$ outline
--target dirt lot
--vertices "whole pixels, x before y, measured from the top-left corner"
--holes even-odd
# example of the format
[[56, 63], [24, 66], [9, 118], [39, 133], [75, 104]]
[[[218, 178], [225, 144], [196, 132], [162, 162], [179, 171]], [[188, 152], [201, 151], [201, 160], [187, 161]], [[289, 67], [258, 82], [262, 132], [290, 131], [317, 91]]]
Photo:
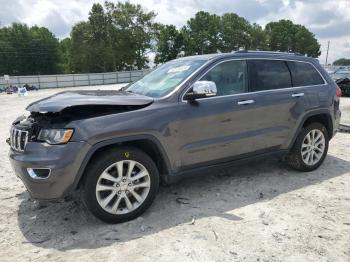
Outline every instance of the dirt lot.
[[[151, 209], [138, 219], [127, 223], [116, 225], [106, 225], [93, 218], [80, 203], [77, 196], [66, 202], [52, 203], [42, 206], [31, 200], [20, 180], [14, 175], [7, 158], [8, 146], [5, 142], [11, 122], [22, 112], [28, 103], [57, 92], [57, 89], [32, 92], [29, 97], [18, 97], [14, 95], [0, 95], [0, 255], [0, 261], [89, 261], [270, 261], [350, 261], [350, 133], [338, 133], [331, 142], [328, 156], [324, 164], [316, 171], [309, 173], [297, 173], [281, 163], [271, 160], [234, 168], [195, 180], [189, 180], [161, 189]], [[350, 98], [342, 98], [343, 116], [344, 123], [350, 124]], [[177, 202], [177, 198], [185, 198], [182, 204]]]

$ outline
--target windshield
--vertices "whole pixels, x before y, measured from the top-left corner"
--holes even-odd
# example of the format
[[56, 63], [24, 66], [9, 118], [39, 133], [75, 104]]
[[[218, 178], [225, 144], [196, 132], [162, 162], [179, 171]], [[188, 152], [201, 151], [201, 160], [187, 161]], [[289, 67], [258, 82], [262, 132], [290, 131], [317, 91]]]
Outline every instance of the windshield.
[[126, 91], [134, 93], [148, 96], [153, 97], [161, 97], [169, 93], [177, 86], [189, 76], [197, 69], [207, 61], [205, 60], [179, 60], [171, 61], [162, 65], [154, 70], [138, 81], [132, 84], [125, 89]]

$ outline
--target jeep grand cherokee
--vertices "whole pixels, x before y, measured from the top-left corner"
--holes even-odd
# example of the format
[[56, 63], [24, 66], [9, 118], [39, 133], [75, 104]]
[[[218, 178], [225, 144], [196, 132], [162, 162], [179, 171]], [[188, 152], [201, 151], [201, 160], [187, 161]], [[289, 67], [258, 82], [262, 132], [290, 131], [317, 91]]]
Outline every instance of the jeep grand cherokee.
[[168, 183], [190, 174], [198, 174], [242, 160], [270, 156], [280, 157], [293, 168], [302, 171], [310, 171], [319, 167], [326, 157], [329, 141], [337, 131], [340, 119], [339, 102], [340, 90], [316, 60], [295, 54], [283, 53], [242, 51], [233, 53], [194, 56], [174, 60], [160, 66], [138, 81], [118, 91], [71, 91], [60, 93], [28, 105], [29, 116], [19, 118], [12, 124], [9, 142], [11, 146], [9, 155], [14, 171], [22, 180], [33, 198], [46, 200], [64, 197], [80, 188], [86, 206], [97, 217], [106, 222], [117, 223], [136, 218], [150, 206], [155, 197], [160, 181]]

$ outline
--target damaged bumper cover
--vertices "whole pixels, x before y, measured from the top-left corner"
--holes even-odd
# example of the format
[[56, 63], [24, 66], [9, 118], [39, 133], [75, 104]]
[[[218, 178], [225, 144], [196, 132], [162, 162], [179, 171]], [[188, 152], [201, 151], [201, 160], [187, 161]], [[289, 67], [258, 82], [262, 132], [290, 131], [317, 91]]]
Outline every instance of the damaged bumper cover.
[[[58, 199], [66, 196], [74, 190], [74, 183], [80, 167], [83, 161], [85, 156], [91, 147], [87, 142], [71, 142], [64, 145], [50, 145], [43, 143], [29, 142], [24, 153], [17, 152], [11, 149], [9, 152], [9, 156], [12, 167], [18, 177], [22, 180], [30, 194], [35, 199], [47, 200]], [[45, 170], [49, 170], [48, 176], [42, 177], [36, 177], [32, 175], [33, 170]]]

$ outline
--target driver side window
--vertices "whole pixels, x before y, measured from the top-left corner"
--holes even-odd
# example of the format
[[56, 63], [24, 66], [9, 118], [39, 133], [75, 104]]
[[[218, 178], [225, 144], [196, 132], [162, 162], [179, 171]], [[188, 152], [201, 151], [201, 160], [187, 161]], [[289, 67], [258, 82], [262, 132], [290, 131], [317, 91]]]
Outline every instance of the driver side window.
[[247, 65], [246, 61], [240, 60], [235, 60], [231, 61], [223, 62], [217, 65], [205, 74], [200, 80], [212, 81], [216, 84], [217, 90], [217, 96], [224, 96], [228, 95], [244, 93], [248, 91]]

